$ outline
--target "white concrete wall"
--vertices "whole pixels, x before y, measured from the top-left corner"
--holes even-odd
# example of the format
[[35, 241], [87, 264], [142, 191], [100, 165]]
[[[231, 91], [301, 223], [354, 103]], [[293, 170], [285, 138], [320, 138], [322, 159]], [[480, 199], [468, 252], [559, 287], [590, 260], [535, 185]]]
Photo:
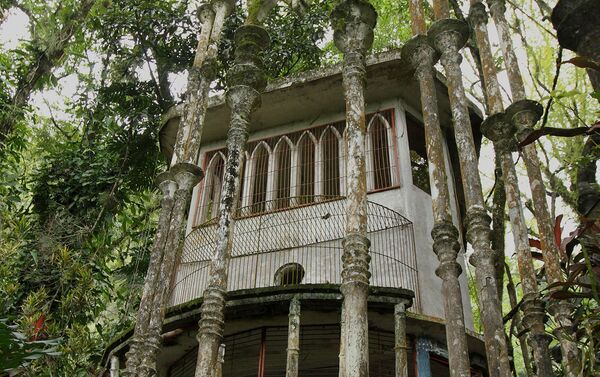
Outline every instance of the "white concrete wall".
[[[369, 200], [389, 208], [401, 214], [413, 223], [416, 260], [411, 263], [416, 265], [418, 272], [418, 284], [415, 294], [419, 295], [420, 313], [440, 318], [444, 318], [443, 303], [441, 293], [441, 280], [434, 274], [439, 262], [432, 250], [432, 241], [430, 233], [433, 226], [431, 202], [430, 196], [412, 184], [412, 176], [404, 111], [410, 111], [412, 115], [420, 119], [419, 113], [411, 109], [407, 109], [398, 98], [367, 105], [367, 112], [395, 108], [395, 131], [396, 137], [398, 178], [399, 188], [369, 194]], [[334, 248], [328, 253], [316, 258], [314, 254], [310, 255], [310, 248], [292, 249], [266, 255], [256, 255], [233, 259], [230, 271], [230, 290], [239, 289], [245, 286], [265, 286], [273, 284], [274, 274], [281, 265], [291, 262], [301, 263], [306, 268], [306, 276], [304, 282], [339, 283], [339, 271], [341, 250]], [[171, 304], [176, 304], [201, 296], [201, 285], [206, 283], [205, 276], [208, 272], [208, 268], [202, 268], [194, 277], [192, 270], [205, 265], [185, 263], [180, 266], [175, 282], [181, 281], [175, 288]], [[250, 136], [250, 140], [262, 139], [336, 121], [343, 118], [343, 114], [330, 114], [310, 120], [310, 124], [304, 123], [297, 123], [259, 132]], [[302, 235], [292, 228], [281, 226], [276, 233], [280, 235], [271, 240], [274, 249], [284, 245], [295, 237], [298, 242], [302, 241]], [[382, 271], [380, 276], [373, 275], [371, 285], [386, 285], [384, 280], [390, 269], [394, 270], [392, 265], [381, 262], [385, 257], [374, 256], [372, 264]], [[467, 327], [472, 329], [472, 315], [467, 284], [466, 271], [460, 277], [463, 293], [463, 302]], [[252, 249], [264, 249], [256, 245], [257, 236], [248, 231], [243, 245], [234, 247], [233, 255]], [[193, 193], [192, 207], [188, 223], [188, 234], [192, 229], [193, 217], [199, 204], [198, 186]], [[309, 215], [301, 211], [318, 211], [321, 204], [283, 212], [300, 216]], [[317, 240], [323, 236], [321, 227], [307, 223], [308, 228], [304, 234], [313, 234]], [[199, 163], [203, 163], [203, 154], [208, 151], [224, 147], [224, 141], [203, 146]], [[451, 194], [455, 195], [453, 172], [447, 163], [448, 181]], [[460, 230], [457, 201], [451, 203], [454, 222]], [[277, 216], [263, 215], [260, 222], [277, 221]], [[464, 255], [461, 251], [459, 261], [465, 271]], [[371, 237], [385, 237], [384, 231]], [[259, 217], [240, 221], [259, 221]], [[389, 250], [390, 255], [398, 255], [397, 251]], [[186, 262], [186, 255], [182, 255], [182, 262]], [[313, 261], [322, 261], [312, 267]], [[188, 275], [187, 283], [181, 280]], [[409, 288], [410, 282], [406, 282], [407, 286], [400, 287]], [[342, 221], [341, 217], [334, 221]], [[250, 225], [243, 228], [251, 229]]]

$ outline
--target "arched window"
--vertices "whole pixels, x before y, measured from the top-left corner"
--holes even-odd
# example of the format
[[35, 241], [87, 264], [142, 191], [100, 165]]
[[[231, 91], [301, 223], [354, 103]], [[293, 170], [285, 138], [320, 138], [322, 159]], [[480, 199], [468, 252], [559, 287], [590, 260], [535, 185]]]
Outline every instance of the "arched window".
[[287, 208], [290, 204], [291, 176], [292, 160], [292, 144], [288, 137], [283, 136], [278, 142], [274, 149], [274, 168], [275, 176], [274, 181], [275, 185], [274, 190], [274, 197], [275, 201], [274, 205], [274, 209]]
[[385, 118], [379, 114], [374, 114], [370, 121], [367, 130], [367, 139], [368, 141], [367, 150], [369, 185], [369, 190], [375, 190], [389, 187], [393, 185], [393, 170], [391, 164], [393, 160], [393, 142], [391, 136], [391, 128]]
[[324, 132], [321, 136], [322, 174], [321, 184], [322, 186], [321, 192], [325, 199], [341, 196], [341, 178], [343, 175], [341, 169], [343, 165], [341, 158], [343, 155], [343, 146], [341, 142], [341, 136], [337, 130], [330, 126]]
[[262, 141], [255, 148], [251, 158], [252, 160], [252, 172], [251, 201], [251, 213], [257, 213], [264, 212], [266, 207], [267, 188], [269, 171], [269, 163], [270, 151], [268, 145]]
[[309, 203], [314, 201], [315, 187], [315, 150], [316, 140], [311, 132], [304, 132], [299, 140], [297, 148], [298, 174], [297, 184], [298, 186], [298, 200], [299, 204]]
[[214, 154], [209, 162], [205, 179], [204, 191], [202, 203], [202, 209], [200, 213], [200, 223], [212, 219], [218, 215], [219, 204], [223, 179], [225, 160], [225, 156], [220, 151]]

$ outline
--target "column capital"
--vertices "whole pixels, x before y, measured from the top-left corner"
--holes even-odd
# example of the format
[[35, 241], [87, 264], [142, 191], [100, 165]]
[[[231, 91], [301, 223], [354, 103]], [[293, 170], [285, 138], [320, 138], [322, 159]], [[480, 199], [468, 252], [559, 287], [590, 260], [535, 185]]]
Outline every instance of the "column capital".
[[270, 45], [270, 40], [268, 32], [262, 27], [254, 25], [243, 25], [238, 28], [235, 33], [235, 43], [236, 47], [235, 54], [235, 63], [230, 69], [227, 74], [227, 82], [230, 88], [227, 94], [229, 98], [229, 91], [236, 86], [247, 86], [260, 93], [265, 88], [267, 83], [260, 54]]
[[481, 124], [481, 131], [484, 136], [493, 142], [495, 147], [501, 152], [509, 152], [517, 150], [517, 145], [515, 137], [516, 126], [507, 118], [505, 113], [498, 113], [490, 116]]
[[210, 3], [214, 12], [217, 13], [219, 9], [224, 9], [224, 12], [225, 16], [231, 14], [235, 7], [235, 0], [212, 0]]
[[334, 31], [334, 42], [337, 48], [344, 53], [355, 52], [365, 52], [371, 47], [374, 38], [374, 34], [373, 30], [375, 26], [377, 18], [377, 14], [373, 6], [367, 0], [344, 0], [335, 7], [331, 14], [332, 27]]
[[200, 182], [203, 177], [203, 172], [201, 168], [195, 164], [183, 162], [181, 162], [172, 166], [170, 170], [178, 186], [177, 189], [186, 191], [192, 189], [196, 184]]
[[487, 24], [488, 20], [488, 15], [487, 10], [485, 6], [481, 1], [477, 1], [477, 2], [471, 5], [469, 11], [468, 19], [472, 26], [476, 26], [483, 25]]
[[407, 41], [402, 48], [401, 53], [401, 57], [407, 61], [415, 71], [415, 76], [421, 80], [426, 73], [433, 74], [433, 66], [439, 58], [439, 54], [432, 43], [430, 39], [423, 35], [417, 35]]
[[487, 0], [488, 5], [492, 13], [504, 14], [506, 11], [506, 7], [505, 0]]
[[197, 7], [197, 16], [199, 21], [201, 25], [204, 25], [209, 22], [212, 22], [215, 16], [215, 12], [211, 3], [204, 3]]
[[506, 108], [505, 112], [507, 120], [511, 122], [514, 126], [516, 136], [519, 141], [523, 140], [533, 129], [535, 124], [539, 121], [543, 113], [543, 107], [539, 102], [525, 99], [525, 100], [516, 101]]
[[442, 55], [458, 51], [465, 46], [470, 34], [469, 26], [466, 22], [455, 19], [448, 18], [436, 21], [429, 27], [428, 36], [431, 40], [436, 48]]

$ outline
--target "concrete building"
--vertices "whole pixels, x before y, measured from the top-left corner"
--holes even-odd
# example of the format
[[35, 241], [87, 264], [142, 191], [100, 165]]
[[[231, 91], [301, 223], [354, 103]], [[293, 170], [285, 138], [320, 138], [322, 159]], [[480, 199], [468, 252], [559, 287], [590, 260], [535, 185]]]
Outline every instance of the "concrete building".
[[[340, 65], [270, 83], [262, 99], [262, 105], [252, 119], [232, 248], [224, 340], [222, 347], [222, 376], [284, 376], [289, 352], [288, 335], [290, 316], [300, 320], [297, 352], [299, 376], [337, 376], [340, 347], [341, 261], [345, 222], [345, 188], [344, 102]], [[431, 233], [433, 222], [424, 133], [420, 115], [419, 86], [397, 50], [368, 58], [366, 99], [367, 123], [368, 237], [371, 243], [369, 332], [370, 376], [395, 376], [396, 354], [401, 347], [408, 353], [408, 375], [422, 377], [448, 375], [441, 280], [434, 274], [439, 262], [432, 250]], [[222, 95], [210, 98], [198, 161], [206, 176], [194, 190], [188, 221], [185, 244], [180, 254], [164, 327], [164, 345], [159, 358], [160, 375], [172, 377], [193, 376], [197, 355], [196, 333], [202, 294], [208, 282], [209, 264], [214, 247], [217, 210], [226, 154], [225, 143], [229, 114]], [[452, 137], [450, 109], [443, 78], [436, 81], [441, 123], [445, 128], [445, 147], [453, 220], [459, 229], [464, 212], [457, 157]], [[460, 277], [473, 375], [484, 375], [484, 343], [473, 331], [473, 321], [466, 277], [464, 272]], [[161, 134], [161, 148], [167, 156], [171, 155], [179, 120], [176, 109], [165, 121]], [[395, 307], [401, 303], [408, 307], [406, 324], [407, 342], [399, 345], [395, 327]], [[105, 360], [122, 358], [127, 348], [128, 333], [108, 349]], [[474, 108], [471, 115], [475, 140], [480, 141], [480, 116]], [[459, 258], [465, 272], [462, 253]]]

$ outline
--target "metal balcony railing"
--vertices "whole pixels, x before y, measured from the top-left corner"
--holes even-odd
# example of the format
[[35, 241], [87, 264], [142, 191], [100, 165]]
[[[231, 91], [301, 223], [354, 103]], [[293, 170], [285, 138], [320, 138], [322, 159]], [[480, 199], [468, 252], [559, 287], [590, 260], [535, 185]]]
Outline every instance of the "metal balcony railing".
[[[267, 202], [263, 207], [268, 210], [255, 215], [250, 208], [241, 208], [234, 227], [228, 285], [228, 291], [275, 286], [303, 284], [340, 284], [342, 265], [342, 240], [345, 234], [345, 198], [321, 198], [317, 201], [314, 197], [310, 200], [297, 200], [301, 205], [281, 210], [267, 211], [277, 206]], [[410, 289], [415, 292], [414, 310], [419, 311], [419, 292], [413, 226], [411, 222], [395, 211], [376, 203], [368, 202], [368, 237], [371, 242], [370, 284], [374, 286]], [[171, 305], [177, 305], [201, 296], [208, 283], [210, 261], [215, 248], [217, 224], [214, 219], [196, 228], [188, 234], [185, 241], [171, 294]]]

